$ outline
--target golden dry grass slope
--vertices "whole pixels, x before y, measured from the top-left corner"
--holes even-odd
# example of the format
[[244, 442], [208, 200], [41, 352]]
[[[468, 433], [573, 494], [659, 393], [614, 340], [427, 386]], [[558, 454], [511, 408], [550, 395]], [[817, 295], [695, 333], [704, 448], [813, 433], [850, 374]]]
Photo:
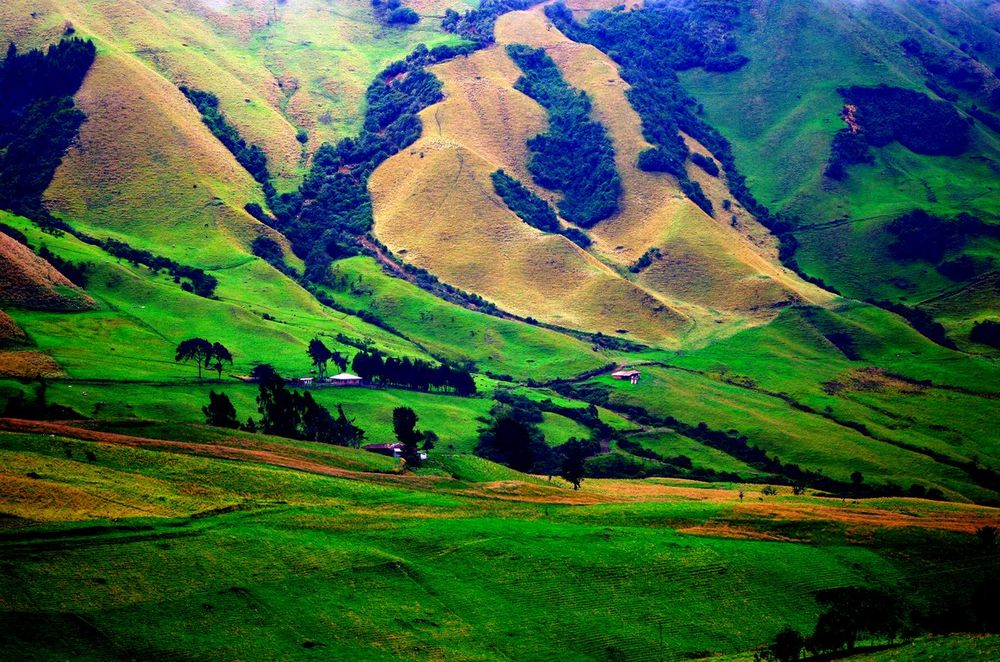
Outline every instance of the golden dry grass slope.
[[[0, 232], [0, 305], [21, 307], [39, 310], [66, 311], [78, 311], [92, 308], [96, 305], [93, 300], [46, 261], [6, 234]], [[6, 329], [2, 337], [16, 336], [19, 330], [16, 324], [8, 331], [8, 324], [3, 321], [11, 319], [4, 314], [4, 320], [0, 320], [0, 327]]]
[[[794, 302], [826, 303], [831, 295], [804, 282], [778, 263], [775, 239], [737, 203], [724, 213], [722, 201], [730, 198], [724, 179], [713, 178], [692, 167], [691, 176], [701, 182], [718, 211], [712, 218], [683, 196], [674, 177], [640, 171], [635, 165], [639, 153], [649, 147], [642, 135], [640, 119], [625, 98], [626, 87], [614, 62], [592, 47], [572, 42], [546, 20], [541, 6], [500, 17], [496, 28], [497, 46], [467, 58], [439, 65], [433, 71], [444, 83], [445, 101], [423, 112], [424, 136], [415, 146], [385, 163], [371, 179], [378, 237], [407, 258], [458, 286], [475, 291], [516, 312], [548, 321], [608, 333], [624, 328], [641, 340], [700, 343], [712, 336], [771, 319], [780, 306]], [[586, 90], [593, 100], [594, 116], [607, 127], [615, 146], [623, 187], [621, 211], [590, 231], [595, 243], [590, 255], [560, 237], [546, 236], [521, 223], [493, 193], [488, 174], [501, 166], [551, 201], [556, 196], [533, 185], [526, 169], [526, 140], [546, 128], [546, 115], [538, 105], [512, 88], [520, 73], [503, 51], [505, 44], [522, 43], [547, 49], [572, 87]], [[626, 268], [653, 246], [664, 255], [638, 276], [625, 278]], [[574, 4], [580, 12], [603, 6], [599, 1]], [[708, 152], [690, 140], [693, 150]]]

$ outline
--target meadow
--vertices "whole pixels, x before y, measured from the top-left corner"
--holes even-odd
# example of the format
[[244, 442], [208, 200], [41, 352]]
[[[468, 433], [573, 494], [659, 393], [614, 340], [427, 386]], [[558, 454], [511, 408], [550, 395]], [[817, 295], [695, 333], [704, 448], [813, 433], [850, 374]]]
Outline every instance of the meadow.
[[[458, 481], [443, 471], [401, 476], [391, 473], [391, 460], [357, 451], [221, 434], [190, 426], [153, 431], [187, 440], [179, 443], [40, 423], [0, 433], [5, 511], [43, 519], [34, 525], [8, 514], [0, 538], [6, 561], [1, 581], [4, 656], [32, 650], [37, 659], [129, 657], [268, 657], [380, 659], [676, 659], [740, 653], [762, 644], [787, 623], [808, 632], [819, 613], [814, 590], [854, 584], [906, 589], [907, 600], [924, 608], [957, 589], [953, 570], [985, 572], [997, 561], [984, 558], [970, 529], [993, 516], [988, 510], [927, 502], [874, 501], [861, 506], [788, 495], [740, 501], [734, 489], [682, 482], [587, 481], [578, 493], [566, 485], [489, 471]], [[994, 640], [963, 637], [912, 644], [978, 650], [992, 650]], [[798, 508], [811, 513], [807, 520], [788, 521]]]

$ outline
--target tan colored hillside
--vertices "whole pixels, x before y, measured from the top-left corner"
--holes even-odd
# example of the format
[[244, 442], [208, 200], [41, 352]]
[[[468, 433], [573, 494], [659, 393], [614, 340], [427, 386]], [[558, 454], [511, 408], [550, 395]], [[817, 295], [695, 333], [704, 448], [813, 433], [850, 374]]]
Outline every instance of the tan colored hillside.
[[[29, 249], [6, 234], [0, 232], [0, 304], [38, 310], [67, 311], [85, 310], [96, 306], [94, 301], [42, 258], [36, 255]], [[15, 334], [18, 330], [16, 324], [9, 332]]]
[[[432, 69], [444, 83], [445, 101], [423, 112], [424, 136], [415, 146], [385, 162], [371, 180], [378, 237], [403, 257], [463, 289], [472, 290], [510, 310], [547, 321], [611, 334], [622, 329], [645, 341], [700, 341], [719, 332], [719, 322], [735, 327], [769, 320], [780, 306], [802, 301], [825, 303], [832, 296], [804, 282], [778, 263], [775, 238], [738, 205], [724, 212], [722, 202], [730, 197], [723, 181], [691, 169], [691, 176], [701, 182], [717, 209], [713, 219], [688, 200], [670, 176], [642, 172], [634, 166], [639, 153], [650, 146], [642, 137], [640, 119], [624, 97], [628, 85], [619, 77], [616, 65], [593, 47], [572, 42], [546, 21], [542, 8], [502, 15], [496, 26], [497, 46]], [[493, 192], [488, 174], [502, 167], [552, 202], [559, 196], [534, 185], [526, 171], [527, 139], [545, 129], [546, 115], [540, 106], [512, 88], [521, 71], [505, 56], [505, 44], [522, 43], [547, 49], [573, 87], [586, 90], [593, 99], [595, 117], [606, 125], [614, 142], [624, 190], [621, 212], [589, 231], [595, 242], [592, 256], [560, 237], [542, 235], [516, 218]], [[631, 282], [622, 275], [650, 247], [658, 247], [663, 255]], [[576, 9], [593, 9], [596, 3], [583, 4]], [[706, 152], [692, 141], [692, 148]]]

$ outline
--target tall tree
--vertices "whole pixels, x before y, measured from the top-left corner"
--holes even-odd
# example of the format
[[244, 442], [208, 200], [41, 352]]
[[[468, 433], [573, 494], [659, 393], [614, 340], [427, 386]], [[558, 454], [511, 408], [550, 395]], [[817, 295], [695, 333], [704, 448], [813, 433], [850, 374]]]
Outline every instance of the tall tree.
[[183, 340], [176, 349], [175, 361], [180, 362], [186, 362], [193, 361], [197, 364], [199, 382], [202, 378], [202, 367], [207, 364], [212, 354], [213, 346], [210, 342], [202, 338], [195, 338]]
[[226, 394], [220, 392], [218, 394], [211, 390], [209, 394], [209, 404], [204, 406], [202, 410], [206, 417], [206, 423], [212, 426], [235, 429], [240, 427], [236, 417], [236, 411], [231, 401]]
[[414, 410], [408, 407], [398, 407], [393, 410], [393, 427], [397, 440], [404, 445], [403, 456], [409, 466], [419, 466], [420, 459], [417, 444], [424, 440], [424, 434], [415, 428], [419, 418]]
[[354, 419], [348, 419], [345, 413], [342, 405], [338, 405], [338, 415], [334, 422], [333, 443], [358, 449], [366, 433], [362, 429], [354, 424]]
[[537, 464], [544, 465], [551, 451], [544, 441], [544, 436], [537, 426], [527, 421], [521, 420], [510, 414], [497, 413], [488, 426], [480, 430], [479, 441], [475, 449], [476, 454], [489, 460], [503, 464], [522, 472], [530, 472]]
[[332, 353], [319, 338], [314, 338], [310, 341], [307, 352], [316, 368], [319, 379], [324, 379], [326, 374], [326, 369], [328, 361], [334, 357]]
[[212, 343], [211, 353], [208, 362], [212, 362], [212, 368], [216, 370], [220, 379], [224, 363], [233, 364], [233, 358], [229, 350], [219, 342]]
[[558, 448], [562, 455], [562, 459], [559, 470], [559, 475], [573, 485], [574, 490], [578, 490], [584, 477], [586, 459], [592, 454], [591, 449], [592, 444], [572, 438]]

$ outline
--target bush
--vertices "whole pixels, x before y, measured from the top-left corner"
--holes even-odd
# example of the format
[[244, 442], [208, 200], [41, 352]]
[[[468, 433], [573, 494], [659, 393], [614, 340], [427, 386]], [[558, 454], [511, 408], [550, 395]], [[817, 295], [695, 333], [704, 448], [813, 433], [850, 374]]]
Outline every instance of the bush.
[[394, 25], [409, 25], [416, 24], [420, 19], [419, 15], [412, 9], [405, 7], [398, 7], [388, 12], [386, 19], [387, 23]]

